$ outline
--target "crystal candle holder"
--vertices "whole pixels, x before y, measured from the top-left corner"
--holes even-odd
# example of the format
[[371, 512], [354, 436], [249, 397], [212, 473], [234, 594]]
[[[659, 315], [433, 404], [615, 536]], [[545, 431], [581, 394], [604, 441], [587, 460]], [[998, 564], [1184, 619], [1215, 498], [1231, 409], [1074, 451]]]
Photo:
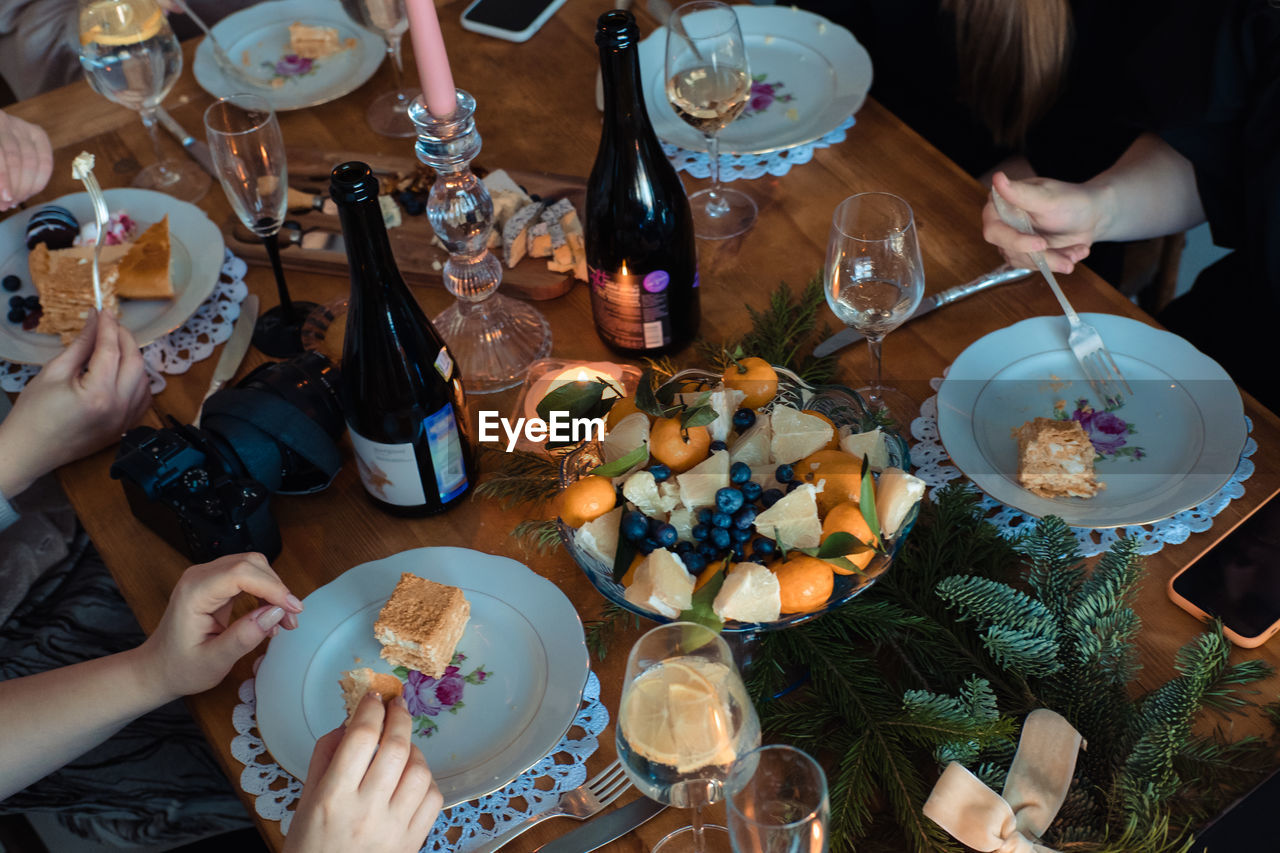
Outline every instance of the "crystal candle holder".
[[425, 210], [433, 229], [450, 254], [443, 268], [444, 284], [458, 301], [432, 320], [459, 365], [467, 392], [492, 393], [521, 384], [531, 364], [551, 353], [552, 334], [546, 319], [533, 307], [498, 293], [503, 264], [485, 247], [493, 226], [493, 204], [486, 185], [471, 172], [470, 163], [481, 149], [481, 139], [474, 122], [475, 99], [467, 92], [457, 89], [457, 110], [445, 119], [429, 113], [421, 96], [415, 99], [408, 112], [418, 131], [415, 153], [420, 161], [434, 168], [436, 175]]

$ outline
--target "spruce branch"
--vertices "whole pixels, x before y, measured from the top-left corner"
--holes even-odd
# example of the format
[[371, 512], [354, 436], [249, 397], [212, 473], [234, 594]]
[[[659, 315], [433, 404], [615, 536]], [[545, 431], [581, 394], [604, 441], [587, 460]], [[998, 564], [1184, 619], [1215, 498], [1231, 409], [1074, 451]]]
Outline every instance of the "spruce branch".
[[628, 627], [638, 629], [640, 616], [612, 602], [606, 602], [602, 607], [599, 618], [583, 624], [586, 643], [589, 649], [601, 662], [605, 660], [616, 632], [621, 628]]
[[512, 536], [520, 543], [527, 553], [533, 553], [544, 554], [549, 553], [561, 544], [559, 528], [555, 520], [538, 520], [529, 519], [519, 522], [513, 530]]
[[499, 500], [505, 510], [525, 503], [541, 504], [555, 497], [560, 490], [559, 460], [545, 454], [520, 451], [505, 453], [486, 448], [484, 458], [486, 462], [496, 458], [501, 467], [475, 488], [474, 496]]

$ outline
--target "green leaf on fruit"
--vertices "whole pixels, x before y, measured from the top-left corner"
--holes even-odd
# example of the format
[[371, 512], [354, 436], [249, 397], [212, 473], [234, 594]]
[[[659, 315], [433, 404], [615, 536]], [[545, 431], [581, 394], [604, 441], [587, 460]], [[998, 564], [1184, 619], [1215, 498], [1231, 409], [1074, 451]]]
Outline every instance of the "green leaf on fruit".
[[606, 382], [598, 379], [584, 382], [570, 382], [550, 392], [539, 401], [536, 408], [538, 416], [545, 421], [550, 420], [551, 412], [567, 412], [570, 419], [593, 418], [604, 417], [612, 405], [613, 398], [606, 404], [603, 399], [604, 392], [612, 387]]
[[865, 543], [846, 531], [835, 531], [828, 535], [817, 549], [806, 549], [806, 553], [813, 551], [811, 555], [822, 559], [826, 559], [874, 551], [874, 547]]
[[679, 410], [679, 406], [673, 404], [674, 394], [674, 387], [669, 384], [661, 387], [656, 390], [654, 386], [657, 375], [652, 368], [645, 368], [638, 383], [636, 393], [636, 405], [638, 410], [656, 418], [667, 418]]
[[685, 430], [696, 427], [709, 425], [715, 421], [718, 416], [714, 409], [707, 405], [697, 405], [687, 409], [682, 413], [680, 421], [681, 428]]
[[875, 532], [877, 538], [883, 538], [876, 510], [875, 497], [875, 484], [869, 463], [868, 455], [864, 454], [862, 458], [861, 473], [861, 485], [859, 505], [859, 509], [870, 530]]
[[621, 584], [624, 577], [637, 553], [636, 545], [623, 534], [623, 523], [626, 517], [626, 512], [620, 514], [616, 553], [612, 570], [612, 578], [615, 583]]
[[620, 476], [628, 471], [634, 466], [643, 462], [648, 458], [648, 446], [645, 442], [623, 456], [611, 462], [602, 464], [590, 470], [590, 474], [610, 478]]
[[700, 588], [693, 594], [690, 608], [681, 612], [679, 620], [701, 624], [718, 633], [723, 629], [723, 621], [717, 616], [712, 608], [712, 604], [725, 580], [726, 570], [723, 566]]

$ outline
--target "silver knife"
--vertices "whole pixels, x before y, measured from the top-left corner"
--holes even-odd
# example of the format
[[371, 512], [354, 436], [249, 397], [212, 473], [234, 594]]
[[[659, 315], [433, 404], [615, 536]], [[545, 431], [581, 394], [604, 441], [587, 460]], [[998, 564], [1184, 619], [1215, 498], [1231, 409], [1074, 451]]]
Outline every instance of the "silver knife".
[[[257, 294], [248, 294], [241, 304], [241, 313], [234, 325], [232, 333], [225, 345], [217, 363], [208, 389], [201, 402], [201, 410], [205, 401], [224, 386], [236, 373], [249, 348], [258, 314], [259, 302]], [[193, 421], [193, 426], [199, 426], [200, 411]]]
[[665, 809], [666, 805], [642, 796], [638, 799], [614, 811], [594, 819], [539, 848], [535, 853], [589, 853], [637, 828]]
[[163, 107], [157, 107], [157, 115], [161, 124], [174, 136], [193, 159], [207, 172], [216, 178], [217, 175], [209, 148], [205, 142], [199, 140], [187, 133]]
[[[1026, 278], [1032, 274], [1032, 270], [1012, 266], [1005, 264], [967, 283], [955, 286], [932, 296], [925, 296], [915, 311], [905, 322], [909, 322], [938, 308], [998, 285]], [[816, 346], [813, 353], [815, 357], [824, 357], [864, 338], [863, 334], [851, 328], [846, 328], [830, 337]]]

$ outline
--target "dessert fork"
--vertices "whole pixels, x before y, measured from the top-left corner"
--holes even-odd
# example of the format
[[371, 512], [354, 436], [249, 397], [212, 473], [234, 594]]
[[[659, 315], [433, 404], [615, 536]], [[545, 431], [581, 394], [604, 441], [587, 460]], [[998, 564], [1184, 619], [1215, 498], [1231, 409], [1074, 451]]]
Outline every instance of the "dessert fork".
[[632, 785], [622, 768], [620, 760], [615, 761], [581, 786], [562, 794], [555, 806], [545, 812], [531, 816], [518, 824], [502, 835], [475, 849], [471, 853], [493, 853], [535, 825], [551, 818], [565, 816], [581, 821], [593, 816], [611, 804]]
[[234, 77], [239, 81], [256, 87], [270, 88], [270, 81], [258, 77], [248, 72], [232, 60], [215, 36], [208, 25], [194, 12], [185, 0], [172, 0], [175, 6], [186, 15], [204, 32], [212, 47], [217, 64], [226, 72]]
[[82, 182], [90, 199], [97, 227], [97, 234], [94, 246], [91, 274], [96, 310], [101, 311], [103, 306], [100, 271], [100, 256], [110, 217], [103, 193], [93, 173], [96, 158], [87, 152], [83, 152], [73, 160], [72, 168], [73, 178]]
[[[1123, 384], [1125, 392], [1132, 395], [1132, 391], [1095, 327], [1082, 321], [1068, 300], [1048, 265], [1043, 251], [1029, 253], [1033, 261], [1049, 285], [1064, 311], [1070, 326], [1068, 344], [1080, 364], [1091, 387], [1105, 405], [1116, 405], [1122, 399], [1119, 386]], [[1004, 199], [993, 189], [990, 196], [998, 213], [1005, 223], [1022, 233], [1031, 235], [1036, 233], [1027, 213]]]

